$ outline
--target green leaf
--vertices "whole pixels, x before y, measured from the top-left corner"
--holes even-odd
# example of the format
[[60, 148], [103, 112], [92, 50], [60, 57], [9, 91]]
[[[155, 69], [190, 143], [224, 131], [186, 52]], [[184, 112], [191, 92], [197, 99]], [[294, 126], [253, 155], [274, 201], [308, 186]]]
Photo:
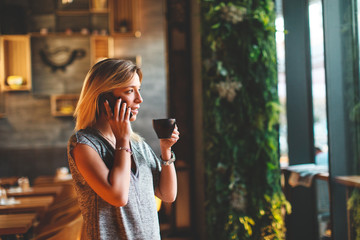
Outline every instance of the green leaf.
[[216, 29], [220, 27], [221, 25], [221, 23], [217, 23], [211, 26], [212, 29]]

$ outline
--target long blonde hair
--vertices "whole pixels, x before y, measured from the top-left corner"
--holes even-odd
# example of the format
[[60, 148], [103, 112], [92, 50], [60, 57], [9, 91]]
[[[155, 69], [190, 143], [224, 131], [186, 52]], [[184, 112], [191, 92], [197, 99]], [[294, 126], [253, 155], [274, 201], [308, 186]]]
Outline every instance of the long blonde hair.
[[[85, 78], [79, 100], [73, 116], [76, 120], [75, 131], [93, 126], [96, 122], [100, 114], [100, 110], [99, 99], [102, 94], [110, 92], [114, 89], [125, 86], [133, 78], [134, 74], [138, 74], [140, 82], [142, 82], [142, 72], [140, 68], [130, 61], [112, 58], [108, 58], [97, 63], [90, 69]], [[135, 136], [133, 137], [137, 138], [140, 136]]]

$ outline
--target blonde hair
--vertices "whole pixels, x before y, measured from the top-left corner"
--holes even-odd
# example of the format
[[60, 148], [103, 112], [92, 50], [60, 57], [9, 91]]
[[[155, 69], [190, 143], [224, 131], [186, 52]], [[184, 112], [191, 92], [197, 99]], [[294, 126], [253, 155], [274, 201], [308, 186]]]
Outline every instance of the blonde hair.
[[[100, 107], [99, 101], [102, 94], [110, 92], [116, 88], [123, 87], [133, 78], [134, 74], [138, 74], [140, 82], [142, 82], [142, 70], [132, 62], [128, 60], [123, 60], [112, 58], [108, 58], [97, 63], [90, 69], [85, 78], [79, 100], [73, 116], [76, 120], [75, 130], [85, 129], [94, 125], [100, 115]], [[132, 139], [139, 140], [142, 138], [133, 132]]]

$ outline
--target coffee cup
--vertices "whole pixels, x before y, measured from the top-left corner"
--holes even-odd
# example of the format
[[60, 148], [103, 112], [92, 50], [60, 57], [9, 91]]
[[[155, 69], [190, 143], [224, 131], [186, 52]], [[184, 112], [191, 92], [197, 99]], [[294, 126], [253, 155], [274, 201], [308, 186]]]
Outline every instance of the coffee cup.
[[159, 139], [164, 139], [171, 138], [172, 133], [175, 127], [176, 121], [176, 119], [172, 118], [167, 118], [165, 119], [153, 119], [153, 127]]

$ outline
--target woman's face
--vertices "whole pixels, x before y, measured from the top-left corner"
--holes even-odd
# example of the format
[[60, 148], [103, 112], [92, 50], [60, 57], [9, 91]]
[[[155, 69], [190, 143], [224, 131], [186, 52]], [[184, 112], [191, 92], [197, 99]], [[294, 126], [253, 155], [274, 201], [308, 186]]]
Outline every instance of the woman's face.
[[113, 89], [113, 93], [116, 98], [121, 98], [123, 104], [124, 100], [127, 104], [126, 106], [131, 108], [132, 118], [131, 116], [130, 121], [135, 121], [137, 116], [140, 105], [143, 101], [143, 100], [140, 93], [140, 89], [141, 85], [138, 74], [136, 72], [133, 77], [130, 81], [125, 87], [118, 88], [114, 90]]

